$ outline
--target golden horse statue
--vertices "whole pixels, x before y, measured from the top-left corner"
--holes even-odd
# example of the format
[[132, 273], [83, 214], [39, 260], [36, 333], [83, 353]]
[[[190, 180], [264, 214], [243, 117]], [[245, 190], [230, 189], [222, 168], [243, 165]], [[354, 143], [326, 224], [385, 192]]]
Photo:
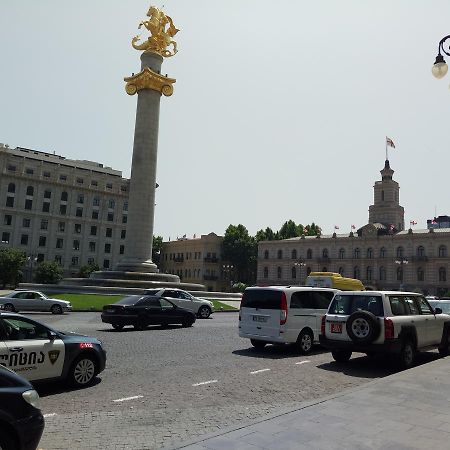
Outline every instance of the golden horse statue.
[[[147, 13], [149, 20], [140, 22], [138, 28], [140, 29], [143, 25], [152, 35], [146, 41], [141, 44], [137, 44], [140, 38], [136, 35], [132, 40], [132, 46], [137, 50], [143, 50], [157, 53], [164, 57], [170, 57], [177, 53], [177, 44], [172, 38], [179, 30], [173, 25], [173, 20], [162, 11], [155, 6], [151, 6]], [[172, 52], [167, 48], [172, 45]]]

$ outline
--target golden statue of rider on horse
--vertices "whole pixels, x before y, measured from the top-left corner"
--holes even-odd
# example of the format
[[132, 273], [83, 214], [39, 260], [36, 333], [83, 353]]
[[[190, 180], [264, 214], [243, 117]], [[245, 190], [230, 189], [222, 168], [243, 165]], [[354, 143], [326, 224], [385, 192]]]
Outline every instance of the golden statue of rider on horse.
[[[149, 19], [141, 22], [138, 27], [140, 29], [143, 25], [152, 35], [144, 42], [140, 44], [137, 44], [140, 38], [138, 35], [132, 39], [132, 45], [136, 50], [140, 50], [157, 53], [164, 57], [171, 57], [177, 53], [177, 44], [172, 38], [179, 30], [174, 25], [171, 17], [167, 16], [164, 12], [152, 5], [147, 12]], [[172, 46], [172, 52], [167, 48]]]

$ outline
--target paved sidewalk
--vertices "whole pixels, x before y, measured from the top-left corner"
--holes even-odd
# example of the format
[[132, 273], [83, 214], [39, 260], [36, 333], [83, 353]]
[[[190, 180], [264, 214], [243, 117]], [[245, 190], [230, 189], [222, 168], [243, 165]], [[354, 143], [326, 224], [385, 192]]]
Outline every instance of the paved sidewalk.
[[359, 388], [349, 390], [327, 398], [300, 404], [297, 409], [284, 412], [261, 420], [186, 443], [172, 448], [193, 450], [216, 449], [237, 449], [241, 450], [274, 449], [280, 450], [319, 449], [381, 449], [385, 450], [422, 449], [450, 449], [450, 357], [448, 357], [371, 382]]

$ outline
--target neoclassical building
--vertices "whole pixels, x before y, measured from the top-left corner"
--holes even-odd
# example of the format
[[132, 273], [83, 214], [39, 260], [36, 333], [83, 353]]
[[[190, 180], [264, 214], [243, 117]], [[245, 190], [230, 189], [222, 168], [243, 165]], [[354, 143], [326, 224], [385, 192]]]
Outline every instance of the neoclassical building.
[[376, 181], [374, 187], [374, 204], [369, 207], [369, 223], [350, 233], [315, 236], [304, 236], [283, 240], [261, 241], [258, 246], [257, 284], [264, 285], [304, 284], [306, 276], [312, 271], [328, 271], [340, 273], [344, 276], [361, 279], [366, 286], [377, 289], [410, 290], [432, 295], [446, 295], [450, 290], [449, 274], [450, 266], [450, 228], [439, 228], [432, 226], [426, 229], [405, 229], [404, 218], [404, 209], [399, 202], [399, 184], [393, 180], [393, 172], [387, 159], [381, 173], [381, 181]]

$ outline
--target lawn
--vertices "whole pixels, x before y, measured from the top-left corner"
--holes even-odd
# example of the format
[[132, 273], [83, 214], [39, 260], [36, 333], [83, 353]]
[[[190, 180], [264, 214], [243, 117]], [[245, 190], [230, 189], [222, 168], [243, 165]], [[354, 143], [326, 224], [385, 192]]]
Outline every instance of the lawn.
[[[69, 301], [71, 302], [74, 311], [86, 310], [93, 311], [102, 311], [103, 306], [114, 303], [124, 297], [124, 295], [109, 295], [87, 294], [76, 294], [64, 293], [58, 294], [52, 293], [47, 296]], [[235, 311], [238, 310], [217, 300], [212, 300], [214, 305], [215, 311]]]

